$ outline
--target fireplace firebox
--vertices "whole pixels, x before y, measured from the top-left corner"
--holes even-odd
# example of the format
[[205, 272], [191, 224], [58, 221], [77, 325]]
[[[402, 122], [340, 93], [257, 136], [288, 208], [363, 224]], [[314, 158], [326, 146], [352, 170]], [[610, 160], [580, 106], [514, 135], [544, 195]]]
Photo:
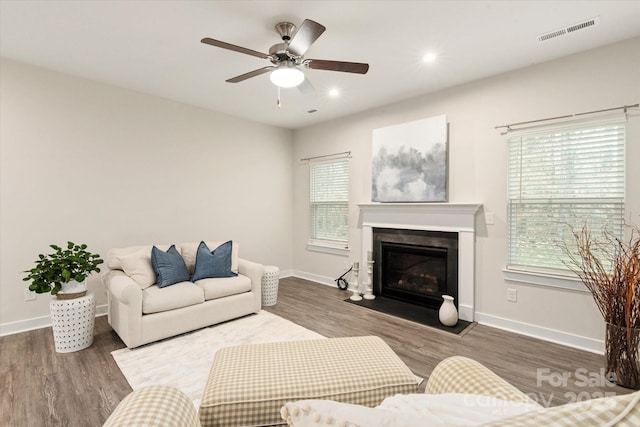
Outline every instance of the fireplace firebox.
[[457, 307], [458, 298], [458, 233], [450, 232], [382, 228], [373, 228], [373, 256], [374, 260], [373, 281], [374, 295], [432, 308], [439, 308], [442, 303], [442, 295], [452, 296]]

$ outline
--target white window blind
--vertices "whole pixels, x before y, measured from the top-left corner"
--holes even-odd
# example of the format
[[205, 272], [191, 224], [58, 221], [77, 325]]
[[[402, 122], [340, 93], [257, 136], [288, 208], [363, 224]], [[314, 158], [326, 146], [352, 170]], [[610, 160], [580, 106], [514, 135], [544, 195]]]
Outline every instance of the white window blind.
[[624, 169], [625, 123], [623, 118], [599, 122], [589, 121], [556, 128], [547, 127], [534, 133], [523, 134], [509, 138], [508, 191], [508, 221], [509, 225], [508, 268], [566, 274], [568, 270], [562, 261], [564, 255], [559, 243], [572, 241], [571, 226], [578, 230], [586, 224], [592, 232], [599, 233], [603, 227], [622, 238], [624, 218]]
[[312, 242], [319, 243], [338, 244], [342, 247], [346, 247], [348, 242], [349, 181], [349, 159], [339, 159], [335, 160], [310, 163], [310, 200], [311, 222], [310, 238]]

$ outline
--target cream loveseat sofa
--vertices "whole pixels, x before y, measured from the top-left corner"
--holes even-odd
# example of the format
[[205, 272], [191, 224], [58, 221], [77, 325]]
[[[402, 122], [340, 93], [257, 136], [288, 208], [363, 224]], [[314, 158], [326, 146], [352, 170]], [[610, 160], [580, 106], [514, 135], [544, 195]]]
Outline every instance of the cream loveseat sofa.
[[[157, 277], [151, 263], [152, 245], [110, 249], [107, 255], [106, 264], [107, 268], [102, 277], [107, 292], [108, 308], [108, 322], [128, 347], [131, 348], [260, 311], [261, 307], [261, 282], [264, 270], [264, 266], [238, 257], [239, 245], [233, 241], [231, 245], [230, 277], [206, 278], [192, 282], [188, 279], [165, 287], [159, 287], [156, 283]], [[189, 275], [193, 275], [199, 247], [203, 242], [192, 242], [173, 245], [184, 261]], [[206, 247], [214, 253], [224, 242], [206, 242]], [[171, 245], [155, 245], [161, 251], [167, 251]]]

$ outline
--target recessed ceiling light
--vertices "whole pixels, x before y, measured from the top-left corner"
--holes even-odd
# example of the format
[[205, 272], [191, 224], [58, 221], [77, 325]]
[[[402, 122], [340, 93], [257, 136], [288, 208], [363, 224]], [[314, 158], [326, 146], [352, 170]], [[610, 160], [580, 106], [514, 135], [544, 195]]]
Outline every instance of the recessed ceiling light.
[[329, 92], [329, 96], [334, 97], [336, 97], [340, 95], [340, 91], [336, 88], [331, 88]]
[[437, 55], [436, 54], [432, 52], [427, 52], [423, 57], [423, 62], [429, 63], [433, 62], [437, 59]]

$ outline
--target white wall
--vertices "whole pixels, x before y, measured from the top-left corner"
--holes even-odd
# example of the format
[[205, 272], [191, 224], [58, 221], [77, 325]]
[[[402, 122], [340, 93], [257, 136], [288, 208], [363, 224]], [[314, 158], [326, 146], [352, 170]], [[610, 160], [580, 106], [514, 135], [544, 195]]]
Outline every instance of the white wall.
[[[0, 330], [11, 331], [49, 314], [49, 294], [39, 295], [36, 301], [24, 302], [23, 271], [31, 268], [38, 254], [48, 252], [50, 243], [63, 244], [68, 240], [88, 244], [90, 250], [105, 256], [109, 248], [135, 244], [176, 243], [188, 241], [233, 239], [239, 241], [241, 257], [291, 270], [292, 174], [292, 132], [268, 126], [10, 61], [1, 63], [0, 146], [0, 231]], [[88, 287], [97, 294], [97, 305], [106, 304], [106, 296], [98, 275], [93, 274]]]
[[[241, 255], [330, 285], [344, 271], [345, 262], [360, 256], [360, 233], [356, 203], [370, 202], [371, 131], [376, 128], [446, 113], [450, 125], [449, 201], [453, 203], [484, 203], [484, 211], [495, 213], [495, 226], [480, 225], [476, 246], [476, 316], [481, 322], [596, 350], [603, 338], [603, 322], [589, 294], [505, 282], [501, 272], [506, 260], [506, 144], [496, 125], [636, 103], [640, 101], [640, 37], [625, 42], [494, 77], [331, 122], [292, 132], [5, 60], [0, 65], [0, 331], [13, 330], [16, 326], [48, 315], [49, 295], [39, 295], [36, 301], [24, 302], [22, 271], [30, 268], [38, 253], [47, 252], [49, 243], [86, 242], [91, 250], [104, 255], [110, 247], [149, 243], [232, 238], [241, 242]], [[352, 150], [350, 240], [353, 255], [349, 258], [307, 251], [308, 221], [308, 171], [299, 158]], [[628, 121], [627, 211], [640, 223], [640, 168], [633, 167], [640, 162], [640, 114], [635, 109]], [[102, 305], [107, 301], [98, 276], [93, 276], [88, 283]], [[506, 302], [506, 287], [518, 289], [518, 303]]]
[[[640, 98], [640, 37], [631, 40], [569, 57], [515, 71], [339, 120], [299, 130], [294, 133], [294, 230], [293, 263], [297, 274], [329, 284], [344, 271], [344, 263], [348, 258], [305, 250], [308, 226], [307, 168], [297, 162], [301, 158], [350, 150], [353, 154], [351, 166], [351, 195], [353, 203], [350, 219], [351, 260], [361, 259], [357, 203], [371, 202], [371, 135], [373, 129], [446, 113], [450, 125], [449, 166], [449, 201], [453, 203], [483, 203], [485, 212], [495, 213], [495, 225], [485, 225], [481, 222], [476, 241], [476, 319], [483, 323], [490, 324], [596, 351], [600, 350], [605, 326], [589, 293], [555, 289], [504, 282], [502, 271], [506, 258], [506, 139], [493, 126], [638, 103]], [[640, 224], [640, 168], [635, 167], [640, 163], [640, 111], [635, 109], [628, 120], [627, 162], [627, 212]], [[518, 289], [518, 303], [506, 301], [507, 287]]]

